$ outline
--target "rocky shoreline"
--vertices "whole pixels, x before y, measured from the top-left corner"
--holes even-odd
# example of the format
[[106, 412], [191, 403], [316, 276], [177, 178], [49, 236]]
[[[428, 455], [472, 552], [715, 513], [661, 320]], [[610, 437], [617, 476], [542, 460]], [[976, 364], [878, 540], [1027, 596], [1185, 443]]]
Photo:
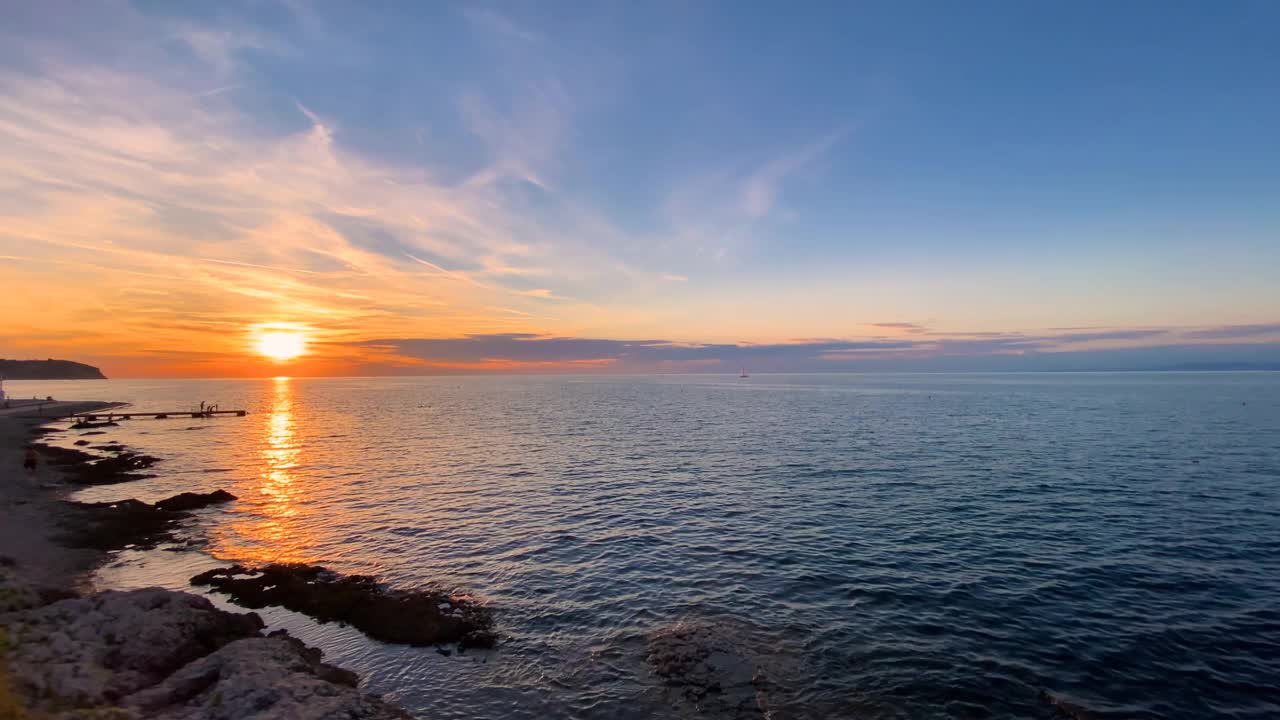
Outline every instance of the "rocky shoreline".
[[[261, 718], [387, 720], [411, 717], [395, 705], [359, 691], [357, 675], [322, 662], [321, 652], [280, 631], [263, 635], [264, 623], [255, 612], [237, 613], [218, 609], [204, 596], [156, 588], [125, 591], [86, 591], [86, 575], [114, 549], [150, 546], [173, 540], [172, 532], [194, 509], [236, 500], [229, 492], [184, 493], [153, 504], [131, 499], [105, 503], [79, 503], [65, 500], [65, 492], [78, 486], [123, 483], [146, 476], [138, 473], [158, 461], [114, 443], [101, 446], [102, 456], [35, 442], [36, 437], [48, 433], [47, 418], [0, 417], [0, 512], [5, 512], [8, 532], [0, 533], [0, 718], [116, 719], [157, 718], [172, 720]], [[376, 605], [384, 627], [426, 613], [428, 619], [404, 623], [422, 643], [491, 644], [493, 636], [487, 609], [431, 591], [394, 591], [365, 576], [345, 576], [307, 565], [311, 581], [323, 576], [335, 592], [309, 591], [310, 604], [330, 613], [317, 619], [356, 623], [362, 605]], [[28, 444], [38, 448], [45, 462], [34, 475], [21, 475], [20, 458]], [[237, 567], [226, 570], [223, 581], [238, 581], [240, 591], [252, 594], [251, 571]], [[286, 598], [258, 588], [258, 607], [285, 603]]]

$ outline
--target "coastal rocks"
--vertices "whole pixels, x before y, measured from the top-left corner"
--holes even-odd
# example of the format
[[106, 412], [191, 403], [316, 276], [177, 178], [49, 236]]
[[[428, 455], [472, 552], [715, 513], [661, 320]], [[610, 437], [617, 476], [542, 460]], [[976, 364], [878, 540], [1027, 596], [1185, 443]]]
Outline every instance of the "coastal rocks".
[[97, 485], [112, 484], [147, 478], [153, 476], [137, 473], [138, 470], [146, 469], [158, 462], [158, 458], [126, 450], [121, 445], [115, 457], [100, 457], [78, 450], [42, 444], [35, 446], [51, 465], [57, 466], [63, 471], [70, 482], [83, 485]]
[[16, 610], [10, 605], [0, 612], [0, 718], [63, 720], [282, 720], [407, 720], [410, 716], [386, 702], [359, 692], [357, 674], [322, 662], [322, 653], [279, 631], [262, 637], [263, 622], [255, 613], [239, 614], [216, 609], [205, 597], [155, 588], [125, 592], [109, 591], [84, 598], [51, 599], [15, 578], [8, 567], [0, 567], [0, 595], [25, 598]]
[[775, 688], [761, 658], [755, 657], [741, 628], [732, 628], [709, 622], [682, 622], [660, 628], [648, 638], [646, 659], [656, 675], [701, 710], [728, 717], [770, 717], [770, 695]]
[[217, 490], [210, 493], [185, 493], [151, 504], [132, 499], [113, 502], [91, 503], [67, 502], [68, 514], [64, 524], [64, 538], [71, 546], [107, 550], [120, 549], [129, 546], [153, 547], [157, 544], [173, 540], [172, 531], [182, 519], [188, 517], [187, 511], [234, 500], [235, 496], [223, 490]]
[[54, 707], [92, 707], [108, 704], [164, 680], [170, 673], [234, 640], [257, 636], [264, 624], [256, 614], [236, 614], [218, 610], [205, 598], [153, 588], [126, 592], [108, 591], [89, 598], [68, 599], [3, 617], [12, 648], [7, 659], [11, 674], [21, 694]]
[[114, 502], [92, 503], [66, 502], [68, 511], [64, 521], [63, 541], [71, 547], [105, 550], [118, 550], [129, 546], [150, 547], [173, 539], [172, 531], [185, 515], [160, 509], [150, 504], [133, 499]]
[[303, 564], [272, 564], [259, 569], [236, 566], [208, 571], [191, 578], [192, 585], [207, 586], [227, 594], [238, 604], [253, 608], [275, 605], [306, 614], [321, 622], [335, 621], [351, 625], [373, 638], [386, 642], [421, 646], [456, 643], [461, 647], [492, 647], [496, 640], [491, 614], [487, 608], [470, 599], [435, 590], [399, 590], [384, 588], [372, 576], [358, 575], [344, 576], [321, 567]]
[[121, 450], [117, 456], [99, 459], [79, 466], [74, 477], [79, 483], [92, 485], [111, 484], [145, 478], [153, 476], [138, 474], [134, 471], [152, 467], [159, 459], [147, 455]]
[[299, 720], [306, 718], [346, 718], [352, 720], [407, 720], [409, 716], [391, 705], [356, 690], [357, 678], [352, 673], [320, 662], [320, 653], [289, 637], [274, 636], [237, 640], [185, 666], [157, 685], [126, 698], [122, 705], [138, 711], [140, 715], [158, 720], [233, 720], [266, 719]]
[[181, 512], [194, 510], [206, 507], [210, 505], [223, 503], [237, 500], [236, 496], [224, 490], [219, 489], [209, 493], [202, 493], [184, 492], [164, 500], [155, 503], [155, 507], [162, 510], [174, 512]]

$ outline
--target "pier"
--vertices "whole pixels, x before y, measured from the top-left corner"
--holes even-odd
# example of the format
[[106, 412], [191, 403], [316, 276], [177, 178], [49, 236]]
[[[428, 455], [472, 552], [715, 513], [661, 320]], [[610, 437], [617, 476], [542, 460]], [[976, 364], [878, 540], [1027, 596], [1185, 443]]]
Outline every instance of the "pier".
[[86, 422], [116, 420], [129, 420], [137, 418], [166, 419], [173, 418], [209, 418], [217, 416], [230, 416], [243, 417], [247, 415], [247, 411], [242, 409], [232, 410], [214, 410], [204, 409], [202, 410], [167, 411], [136, 411], [108, 412], [96, 411], [77, 414], [69, 418], [77, 421]]

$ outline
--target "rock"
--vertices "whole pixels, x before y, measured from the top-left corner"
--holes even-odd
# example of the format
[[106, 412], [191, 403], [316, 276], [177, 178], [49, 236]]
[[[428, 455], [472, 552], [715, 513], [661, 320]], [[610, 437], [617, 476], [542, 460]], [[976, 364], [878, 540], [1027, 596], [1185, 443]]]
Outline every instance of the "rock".
[[45, 606], [4, 616], [13, 649], [7, 661], [17, 690], [34, 703], [60, 708], [90, 708], [111, 703], [159, 682], [179, 668], [237, 639], [257, 636], [264, 624], [256, 614], [237, 614], [218, 610], [204, 597], [153, 588], [123, 592], [109, 591], [87, 598], [61, 600]]
[[117, 550], [130, 545], [153, 547], [160, 543], [173, 540], [172, 531], [186, 514], [164, 510], [135, 499], [114, 502], [92, 503], [66, 502], [69, 511], [64, 521], [64, 532], [62, 538], [69, 546], [105, 550]]
[[320, 663], [319, 651], [308, 648], [293, 638], [273, 636], [233, 641], [212, 654], [186, 665], [159, 684], [124, 699], [123, 705], [155, 720], [305, 720], [327, 718], [343, 718], [351, 720], [406, 720], [409, 716], [395, 707], [355, 690], [356, 678], [352, 673]]
[[158, 462], [158, 458], [128, 451], [120, 451], [116, 457], [104, 458], [79, 466], [76, 481], [82, 484], [111, 484], [145, 478], [153, 476], [137, 474], [133, 471], [150, 467]]
[[219, 489], [209, 493], [199, 493], [185, 492], [155, 503], [155, 507], [168, 511], [188, 511], [202, 508], [209, 505], [233, 501], [238, 498], [227, 491]]
[[77, 446], [85, 446], [89, 445], [91, 441], [82, 439], [74, 442], [73, 444]]
[[1060, 716], [1074, 720], [1092, 720], [1096, 717], [1094, 713], [1081, 705], [1071, 702], [1042, 689], [1039, 693], [1040, 700], [1053, 706]]
[[[211, 586], [217, 591], [229, 594], [236, 603], [248, 607], [280, 606], [306, 614], [322, 622], [338, 621], [352, 625], [373, 638], [387, 642], [420, 646], [457, 643], [462, 647], [492, 647], [496, 640], [490, 610], [474, 601], [436, 590], [397, 590], [384, 588], [372, 576], [358, 575], [344, 576], [321, 567], [302, 564], [272, 564], [256, 570], [240, 566], [212, 570], [193, 577], [191, 583], [198, 586]], [[452, 608], [446, 615], [439, 607], [446, 601]]]
[[135, 499], [98, 503], [66, 502], [70, 511], [65, 523], [63, 539], [74, 547], [85, 547], [106, 550], [120, 549], [132, 545], [147, 547], [174, 540], [173, 531], [181, 520], [189, 516], [187, 511], [237, 499], [234, 495], [220, 489], [209, 493], [182, 493], [150, 505]]
[[680, 622], [659, 629], [648, 638], [647, 660], [656, 675], [702, 711], [715, 716], [750, 717], [770, 717], [771, 695], [784, 689], [771, 679], [763, 664], [771, 659], [760, 655], [750, 634], [751, 629], [743, 624], [722, 624], [707, 621], [703, 622]]
[[66, 472], [69, 481], [76, 484], [89, 485], [112, 484], [147, 478], [153, 476], [135, 473], [138, 470], [148, 468], [158, 462], [158, 458], [125, 450], [122, 445], [117, 457], [101, 458], [79, 450], [41, 444], [34, 445], [45, 457], [50, 464], [58, 466]]

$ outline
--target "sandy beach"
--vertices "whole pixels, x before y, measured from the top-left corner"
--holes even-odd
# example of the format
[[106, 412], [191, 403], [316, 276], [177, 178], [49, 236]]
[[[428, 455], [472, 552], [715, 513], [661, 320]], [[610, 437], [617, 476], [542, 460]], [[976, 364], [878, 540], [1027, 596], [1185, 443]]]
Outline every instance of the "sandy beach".
[[[254, 613], [223, 612], [199, 595], [156, 588], [126, 591], [99, 590], [91, 586], [89, 573], [109, 555], [105, 549], [116, 534], [143, 537], [148, 533], [159, 533], [185, 515], [184, 509], [234, 496], [185, 494], [151, 505], [131, 500], [93, 506], [66, 501], [78, 483], [103, 474], [86, 472], [101, 461], [73, 460], [80, 453], [46, 448], [34, 473], [22, 467], [25, 450], [51, 432], [67, 432], [68, 423], [51, 420], [113, 405], [105, 402], [23, 402], [0, 411], [0, 634], [0, 717], [8, 720], [93, 717], [194, 719], [199, 718], [358, 718], [380, 720], [410, 717], [399, 708], [358, 690], [359, 678], [353, 673], [321, 662], [321, 653], [280, 631], [264, 635], [264, 622]], [[123, 452], [106, 462], [122, 483], [120, 498], [127, 498], [128, 473], [116, 471], [112, 462], [139, 455]]]
[[27, 582], [54, 587], [86, 589], [84, 576], [102, 557], [102, 553], [89, 549], [66, 548], [54, 539], [58, 529], [57, 519], [62, 512], [61, 501], [69, 491], [61, 473], [43, 461], [33, 473], [24, 470], [22, 465], [25, 448], [34, 438], [31, 433], [54, 418], [109, 407], [109, 402], [68, 402], [34, 403], [30, 401], [15, 401], [12, 408], [0, 409], [0, 479], [0, 510], [6, 519], [0, 526], [0, 558], [7, 558], [13, 573]]

